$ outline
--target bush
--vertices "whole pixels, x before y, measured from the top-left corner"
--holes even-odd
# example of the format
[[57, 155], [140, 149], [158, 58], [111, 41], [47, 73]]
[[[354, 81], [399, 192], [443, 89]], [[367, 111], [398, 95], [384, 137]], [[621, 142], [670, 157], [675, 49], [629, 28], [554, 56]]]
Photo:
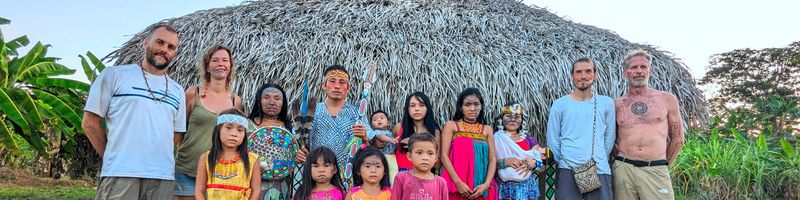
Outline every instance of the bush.
[[680, 196], [686, 196], [698, 199], [797, 199], [800, 195], [800, 154], [795, 141], [770, 137], [763, 134], [754, 139], [749, 139], [734, 130], [729, 130], [732, 134], [725, 136], [720, 136], [718, 129], [712, 129], [710, 134], [688, 134], [687, 142], [676, 161], [671, 167], [671, 174], [676, 193]]

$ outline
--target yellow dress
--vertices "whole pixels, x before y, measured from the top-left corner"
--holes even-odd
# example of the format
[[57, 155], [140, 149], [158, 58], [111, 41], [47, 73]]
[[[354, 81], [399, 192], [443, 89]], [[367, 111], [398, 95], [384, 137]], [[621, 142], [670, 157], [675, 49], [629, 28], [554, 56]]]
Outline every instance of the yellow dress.
[[353, 187], [355, 188], [351, 188], [351, 199], [354, 200], [390, 200], [391, 198], [391, 189], [387, 187], [382, 188], [381, 192], [376, 196], [369, 196], [365, 191], [361, 190], [361, 187]]
[[259, 167], [256, 163], [258, 156], [253, 153], [248, 153], [250, 171], [245, 171], [244, 164], [241, 159], [236, 159], [231, 163], [224, 163], [227, 161], [218, 161], [215, 167], [215, 172], [210, 172], [208, 164], [206, 168], [208, 179], [206, 187], [207, 199], [212, 200], [222, 199], [223, 200], [231, 200], [240, 199], [244, 200], [249, 199], [252, 191], [250, 184], [252, 171], [254, 167]]

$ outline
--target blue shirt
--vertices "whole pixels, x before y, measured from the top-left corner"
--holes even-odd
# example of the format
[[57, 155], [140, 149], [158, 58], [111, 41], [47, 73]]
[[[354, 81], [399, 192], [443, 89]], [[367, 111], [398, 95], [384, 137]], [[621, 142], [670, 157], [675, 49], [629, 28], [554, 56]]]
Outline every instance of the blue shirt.
[[[386, 144], [383, 148], [379, 149], [385, 155], [393, 155], [395, 152], [396, 145], [391, 143], [386, 143]], [[390, 131], [386, 130], [373, 130], [377, 133], [374, 135], [382, 135], [380, 134], [386, 135], [390, 138], [394, 138], [395, 137]]]
[[[589, 161], [590, 157], [597, 163], [597, 168], [598, 174], [611, 174], [608, 159], [615, 141], [616, 132], [615, 111], [614, 101], [610, 97], [599, 95], [595, 95], [590, 99], [582, 101], [578, 101], [567, 95], [556, 100], [551, 107], [547, 127], [547, 143], [559, 167], [567, 169]], [[593, 133], [593, 124], [596, 118], [596, 126]], [[594, 103], [596, 98], [596, 114], [595, 116]], [[592, 147], [594, 146], [594, 154], [592, 157]], [[590, 136], [594, 136], [594, 145], [592, 139]]]
[[322, 146], [329, 148], [336, 154], [340, 172], [343, 172], [347, 163], [349, 162], [347, 145], [353, 137], [352, 127], [357, 121], [365, 126], [367, 130], [367, 138], [372, 139], [377, 133], [370, 126], [365, 116], [358, 117], [358, 108], [351, 104], [345, 104], [337, 116], [332, 116], [329, 112], [327, 107], [324, 102], [318, 102], [316, 108], [313, 124], [313, 128], [309, 137], [311, 150], [312, 149]]

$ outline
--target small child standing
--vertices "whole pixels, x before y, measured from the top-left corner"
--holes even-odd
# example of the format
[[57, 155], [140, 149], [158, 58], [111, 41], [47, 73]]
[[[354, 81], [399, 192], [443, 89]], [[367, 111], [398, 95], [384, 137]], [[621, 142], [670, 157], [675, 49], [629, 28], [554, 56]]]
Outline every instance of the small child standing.
[[353, 168], [356, 169], [353, 176], [353, 186], [345, 199], [348, 200], [390, 200], [391, 196], [391, 191], [389, 177], [389, 169], [386, 167], [387, 161], [385, 157], [381, 151], [373, 147], [367, 147], [357, 152], [353, 163]]
[[314, 149], [309, 153], [304, 165], [302, 173], [302, 182], [293, 199], [296, 200], [343, 200], [344, 190], [343, 183], [340, 177], [336, 155], [329, 148], [323, 147], [319, 147]]
[[260, 175], [261, 173], [260, 167], [256, 164], [257, 158], [256, 154], [248, 152], [247, 147], [243, 142], [247, 136], [246, 128], [249, 122], [240, 112], [234, 109], [230, 109], [222, 112], [217, 118], [217, 124], [212, 134], [212, 146], [210, 151], [202, 154], [198, 162], [195, 196], [198, 200], [211, 199], [239, 199], [244, 200], [251, 199], [253, 200], [259, 197], [261, 181]]
[[392, 190], [392, 200], [417, 199], [444, 200], [448, 200], [448, 190], [446, 181], [443, 178], [432, 173], [431, 169], [435, 164], [438, 159], [438, 146], [434, 137], [430, 134], [415, 134], [410, 137], [408, 144], [408, 152], [407, 156], [413, 165], [413, 170], [399, 173], [395, 179], [395, 184]]
[[396, 144], [397, 142], [395, 137], [389, 129], [388, 114], [381, 110], [377, 110], [372, 113], [370, 120], [371, 126], [376, 133], [376, 137], [371, 140], [370, 144], [380, 150], [386, 158], [388, 162], [388, 165], [389, 173], [388, 172], [390, 183], [394, 184], [393, 183], [394, 179], [398, 172], [398, 168], [395, 155]]

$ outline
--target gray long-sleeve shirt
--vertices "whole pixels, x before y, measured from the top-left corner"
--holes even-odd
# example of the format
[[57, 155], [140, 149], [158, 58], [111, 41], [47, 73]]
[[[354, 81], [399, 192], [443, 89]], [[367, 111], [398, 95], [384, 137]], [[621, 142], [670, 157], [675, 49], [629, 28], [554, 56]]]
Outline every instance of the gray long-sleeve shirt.
[[[599, 95], [594, 95], [593, 98], [583, 101], [578, 101], [567, 95], [556, 100], [551, 107], [547, 127], [547, 144], [550, 148], [553, 155], [557, 162], [559, 168], [570, 168], [583, 163], [587, 162], [592, 154], [592, 137], [589, 135], [594, 135], [594, 153], [593, 158], [597, 165], [598, 174], [612, 174], [608, 164], [608, 160], [615, 141], [616, 132], [615, 109], [614, 101], [610, 97]], [[597, 104], [596, 128], [592, 134], [594, 118], [594, 101], [595, 97]]]

